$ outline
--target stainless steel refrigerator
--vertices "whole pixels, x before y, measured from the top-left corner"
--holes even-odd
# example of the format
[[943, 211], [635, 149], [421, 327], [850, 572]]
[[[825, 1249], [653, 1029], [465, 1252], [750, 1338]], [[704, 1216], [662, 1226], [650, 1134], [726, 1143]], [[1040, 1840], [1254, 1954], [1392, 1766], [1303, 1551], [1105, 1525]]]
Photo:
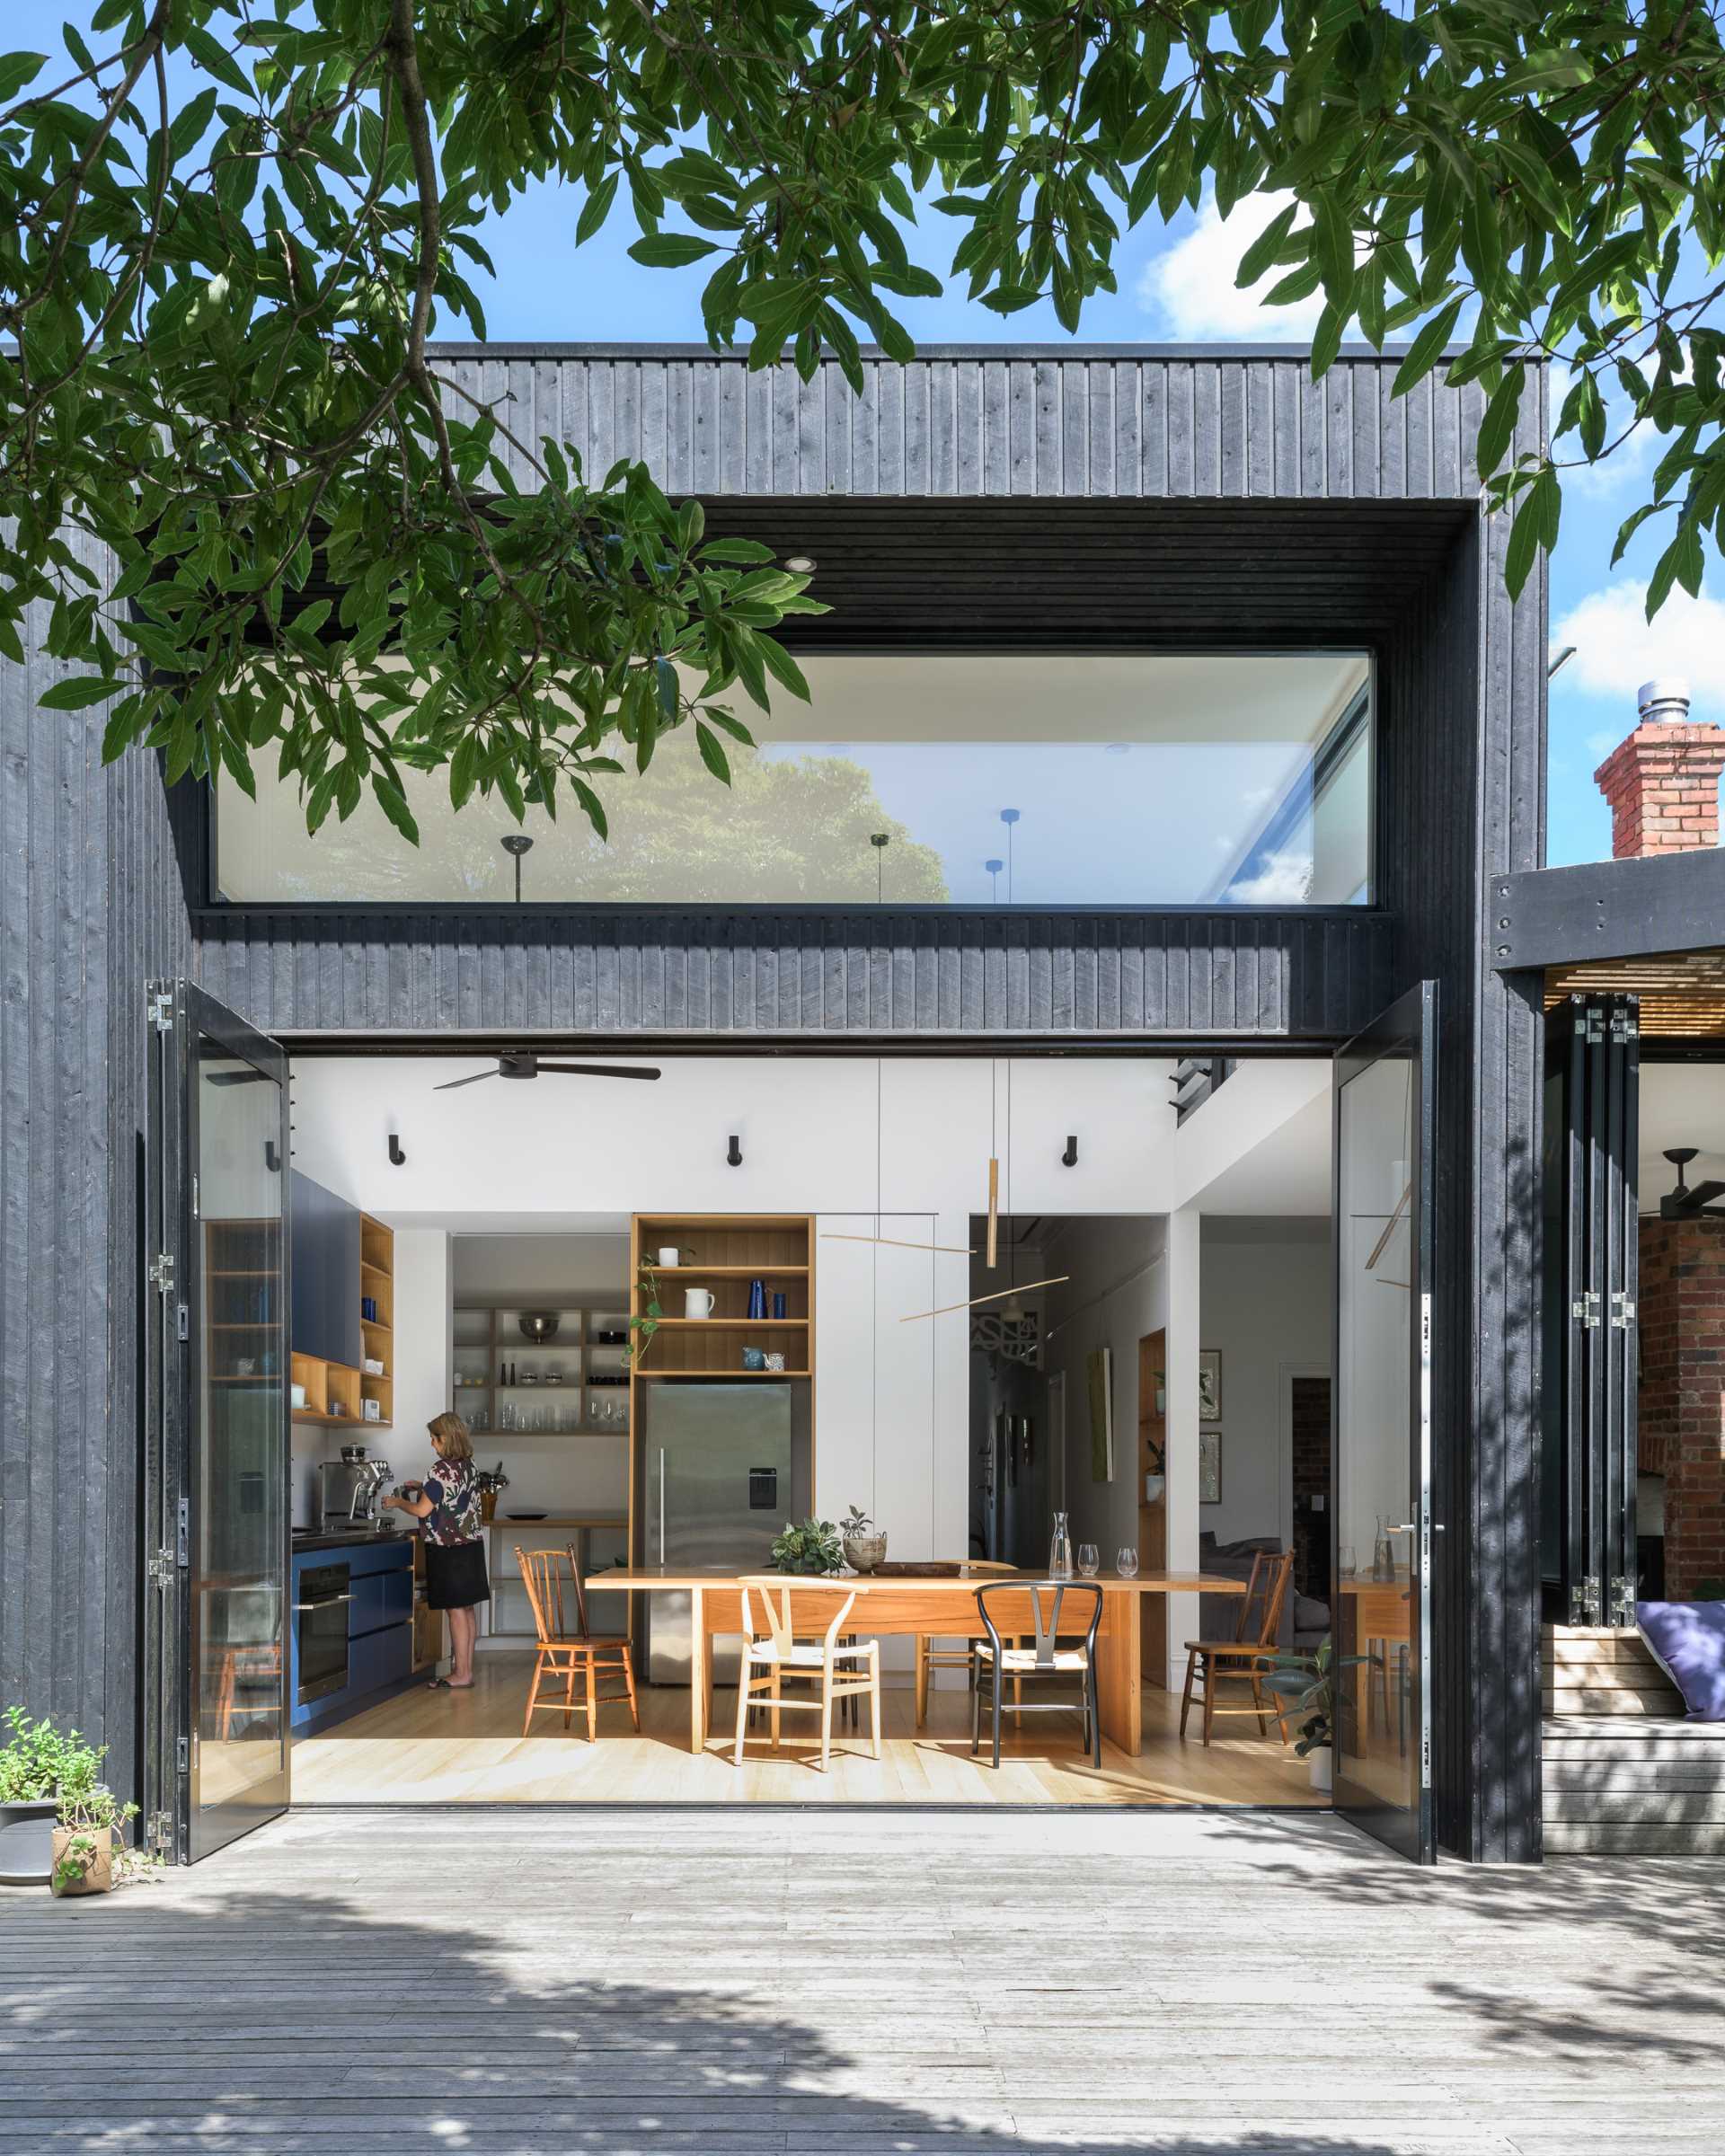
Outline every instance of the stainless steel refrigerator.
[[[644, 1561], [651, 1566], [767, 1568], [772, 1542], [791, 1515], [793, 1401], [789, 1384], [676, 1382], [638, 1388], [647, 1400], [642, 1429], [644, 1476]], [[688, 1684], [691, 1667], [690, 1606], [687, 1595], [644, 1595], [648, 1676], [655, 1683]], [[717, 1682], [734, 1683], [735, 1649], [715, 1658]]]

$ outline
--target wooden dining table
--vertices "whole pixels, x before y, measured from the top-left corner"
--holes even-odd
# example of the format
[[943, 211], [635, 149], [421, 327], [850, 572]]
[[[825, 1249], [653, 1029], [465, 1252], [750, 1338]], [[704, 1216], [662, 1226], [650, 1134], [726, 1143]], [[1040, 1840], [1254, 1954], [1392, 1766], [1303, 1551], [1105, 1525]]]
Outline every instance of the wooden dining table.
[[[1193, 1594], [1243, 1595], [1243, 1581], [1190, 1571], [1137, 1575], [1099, 1574], [1093, 1583], [1103, 1591], [1096, 1648], [1098, 1701], [1102, 1733], [1110, 1744], [1135, 1758], [1143, 1745], [1139, 1599], [1146, 1595]], [[837, 1576], [837, 1583], [857, 1595], [845, 1629], [857, 1634], [986, 1638], [975, 1595], [979, 1586], [1010, 1586], [1017, 1576], [992, 1567], [938, 1576]], [[741, 1582], [768, 1576], [795, 1591], [799, 1578], [729, 1568], [647, 1567], [605, 1570], [588, 1581], [589, 1592], [686, 1593], [691, 1598], [690, 1749], [698, 1754], [705, 1748], [711, 1719], [712, 1641], [715, 1637], [741, 1634]], [[990, 1598], [990, 1613], [1002, 1634], [1034, 1632], [1029, 1593]], [[1062, 1612], [1060, 1634], [1083, 1633], [1088, 1627], [1089, 1595], [1074, 1595]], [[1052, 1598], [1044, 1595], [1045, 1617]]]

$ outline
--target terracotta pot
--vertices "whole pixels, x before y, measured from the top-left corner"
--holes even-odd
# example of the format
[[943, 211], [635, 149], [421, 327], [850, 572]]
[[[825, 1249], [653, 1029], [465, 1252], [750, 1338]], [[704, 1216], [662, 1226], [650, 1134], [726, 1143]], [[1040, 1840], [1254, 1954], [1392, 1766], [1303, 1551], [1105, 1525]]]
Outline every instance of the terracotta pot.
[[[52, 1836], [51, 1893], [56, 1896], [73, 1896], [110, 1891], [113, 1885], [113, 1829], [84, 1829], [55, 1825]], [[69, 1883], [63, 1879], [61, 1867], [75, 1842], [91, 1841], [95, 1846], [76, 1852], [72, 1860], [79, 1866], [80, 1877]]]

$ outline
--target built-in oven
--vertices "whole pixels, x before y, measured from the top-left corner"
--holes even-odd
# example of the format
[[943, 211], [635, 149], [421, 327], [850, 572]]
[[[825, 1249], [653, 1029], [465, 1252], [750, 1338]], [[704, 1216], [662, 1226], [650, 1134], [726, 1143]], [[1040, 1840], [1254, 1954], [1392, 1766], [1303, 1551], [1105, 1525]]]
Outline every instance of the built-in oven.
[[299, 1574], [299, 1594], [294, 1604], [297, 1668], [296, 1702], [303, 1705], [344, 1690], [349, 1679], [349, 1605], [351, 1600], [349, 1571], [345, 1563], [316, 1567], [305, 1566]]

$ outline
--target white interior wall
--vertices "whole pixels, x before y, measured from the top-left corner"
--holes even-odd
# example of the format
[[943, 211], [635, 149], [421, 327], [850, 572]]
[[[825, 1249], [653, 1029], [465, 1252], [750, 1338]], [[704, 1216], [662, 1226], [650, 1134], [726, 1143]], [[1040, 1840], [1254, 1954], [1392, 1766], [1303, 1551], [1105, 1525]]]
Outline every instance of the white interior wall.
[[1291, 1469], [1283, 1400], [1294, 1371], [1329, 1370], [1331, 1307], [1329, 1220], [1205, 1216], [1200, 1241], [1200, 1348], [1220, 1352], [1221, 1412], [1216, 1426], [1223, 1432], [1220, 1504], [1199, 1507], [1198, 1526], [1225, 1542], [1274, 1533], [1288, 1547], [1293, 1528]]

